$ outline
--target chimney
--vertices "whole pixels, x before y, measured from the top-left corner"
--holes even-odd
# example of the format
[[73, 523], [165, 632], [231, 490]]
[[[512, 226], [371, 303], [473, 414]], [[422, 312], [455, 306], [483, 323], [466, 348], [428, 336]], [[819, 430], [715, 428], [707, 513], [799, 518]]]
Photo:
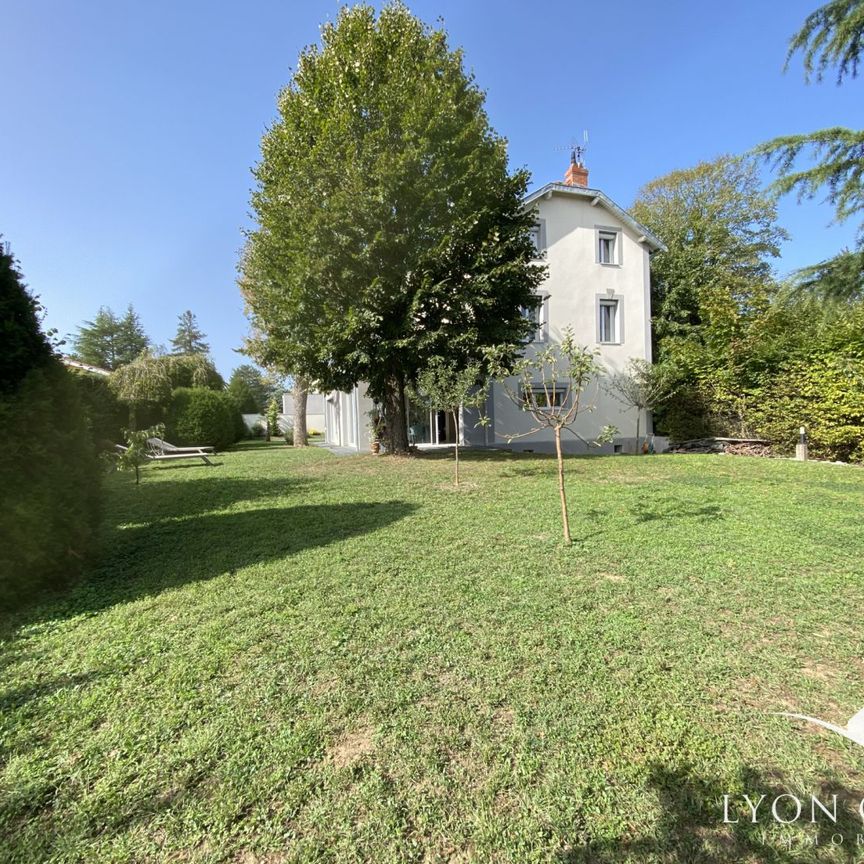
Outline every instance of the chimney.
[[565, 176], [563, 183], [568, 186], [574, 186], [587, 187], [588, 183], [588, 169], [582, 164], [581, 160], [577, 160], [576, 150], [571, 152], [571, 161]]

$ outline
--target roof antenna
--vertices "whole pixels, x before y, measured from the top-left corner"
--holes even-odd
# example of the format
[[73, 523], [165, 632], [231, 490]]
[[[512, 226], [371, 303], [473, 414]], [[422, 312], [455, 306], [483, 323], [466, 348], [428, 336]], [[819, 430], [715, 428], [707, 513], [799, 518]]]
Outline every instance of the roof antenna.
[[583, 144], [577, 144], [575, 139], [571, 139], [571, 143], [567, 146], [554, 148], [557, 150], [570, 150], [571, 154], [570, 163], [584, 167], [584, 158], [588, 148], [589, 138], [588, 131], [586, 128], [583, 132]]

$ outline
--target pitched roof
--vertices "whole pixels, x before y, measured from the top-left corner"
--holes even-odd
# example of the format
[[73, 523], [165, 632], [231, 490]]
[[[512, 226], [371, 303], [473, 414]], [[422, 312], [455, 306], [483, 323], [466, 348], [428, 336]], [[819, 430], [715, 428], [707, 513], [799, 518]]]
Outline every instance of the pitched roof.
[[103, 368], [84, 363], [73, 359], [69, 357], [63, 356], [61, 359], [62, 363], [68, 367], [79, 369], [86, 372], [102, 376], [109, 376], [111, 372]]
[[666, 247], [660, 239], [637, 221], [601, 191], [585, 187], [567, 185], [559, 182], [549, 183], [527, 196], [524, 200], [525, 205], [533, 204], [542, 198], [556, 194], [562, 194], [584, 199], [603, 207], [613, 214], [636, 234], [640, 242], [644, 242], [651, 251], [666, 251]]

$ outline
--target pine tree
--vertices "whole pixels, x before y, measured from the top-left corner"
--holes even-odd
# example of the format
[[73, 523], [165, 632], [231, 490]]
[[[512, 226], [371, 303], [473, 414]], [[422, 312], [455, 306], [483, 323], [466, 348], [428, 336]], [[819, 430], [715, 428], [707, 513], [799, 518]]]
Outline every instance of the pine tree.
[[[797, 192], [799, 200], [811, 199], [822, 189], [826, 190], [826, 200], [834, 206], [837, 219], [842, 221], [864, 210], [864, 131], [835, 126], [810, 133], [780, 136], [759, 146], [755, 151], [774, 165], [780, 175], [773, 186], [778, 194]], [[837, 85], [842, 84], [844, 77], [857, 77], [861, 53], [864, 48], [864, 0], [834, 0], [810, 14], [790, 43], [786, 66], [796, 53], [802, 52], [806, 79], [814, 74], [820, 82], [829, 66], [837, 66]], [[798, 169], [795, 164], [805, 151], [809, 151], [816, 163], [812, 168]], [[864, 224], [859, 229], [859, 242], [864, 242]]]
[[149, 340], [144, 332], [138, 315], [131, 304], [122, 318], [118, 318], [109, 307], [101, 307], [93, 320], [85, 322], [79, 329], [76, 335], [72, 337], [73, 355], [82, 362], [107, 369], [112, 371], [132, 361], [149, 346]]
[[205, 340], [205, 334], [199, 329], [196, 317], [189, 309], [178, 315], [178, 324], [175, 336], [171, 339], [172, 353], [177, 354], [207, 354], [211, 348]]

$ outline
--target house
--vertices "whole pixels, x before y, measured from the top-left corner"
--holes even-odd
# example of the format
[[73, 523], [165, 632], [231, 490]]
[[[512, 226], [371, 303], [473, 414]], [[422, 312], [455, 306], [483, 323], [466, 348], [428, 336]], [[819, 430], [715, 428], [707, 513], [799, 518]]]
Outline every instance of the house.
[[[534, 209], [537, 219], [533, 236], [539, 261], [548, 264], [548, 277], [538, 291], [538, 307], [526, 311], [536, 325], [533, 339], [526, 351], [534, 351], [560, 339], [565, 328], [572, 327], [577, 342], [597, 351], [599, 361], [610, 375], [623, 369], [632, 357], [651, 361], [650, 255], [664, 248], [662, 242], [598, 189], [588, 186], [589, 172], [574, 152], [563, 182], [549, 183], [526, 197], [525, 206]], [[508, 437], [532, 429], [533, 419], [510, 401], [502, 384], [493, 383], [483, 412], [490, 422], [478, 426], [479, 410], [462, 409], [458, 428], [445, 412], [431, 412], [409, 405], [409, 439], [416, 444], [453, 444], [457, 438], [467, 446], [549, 451], [555, 447], [552, 431], [547, 429], [508, 444]], [[625, 408], [596, 381], [585, 396], [596, 409], [577, 418], [575, 428], [582, 440], [570, 435], [565, 445], [570, 452], [583, 452], [606, 424], [619, 428], [620, 437], [597, 452], [635, 452], [636, 410]], [[325, 439], [329, 443], [367, 451], [369, 444], [368, 413], [374, 406], [362, 383], [349, 392], [331, 392], [325, 399]], [[640, 429], [652, 432], [650, 416], [641, 416]]]
[[61, 356], [61, 362], [68, 368], [95, 375], [106, 377], [111, 375], [110, 370], [84, 363], [68, 356]]
[[[324, 409], [324, 395], [316, 392], [309, 392], [307, 396], [306, 415], [306, 426], [308, 434], [323, 433], [325, 424]], [[293, 392], [289, 391], [282, 395], [282, 416], [293, 429], [294, 414]]]

